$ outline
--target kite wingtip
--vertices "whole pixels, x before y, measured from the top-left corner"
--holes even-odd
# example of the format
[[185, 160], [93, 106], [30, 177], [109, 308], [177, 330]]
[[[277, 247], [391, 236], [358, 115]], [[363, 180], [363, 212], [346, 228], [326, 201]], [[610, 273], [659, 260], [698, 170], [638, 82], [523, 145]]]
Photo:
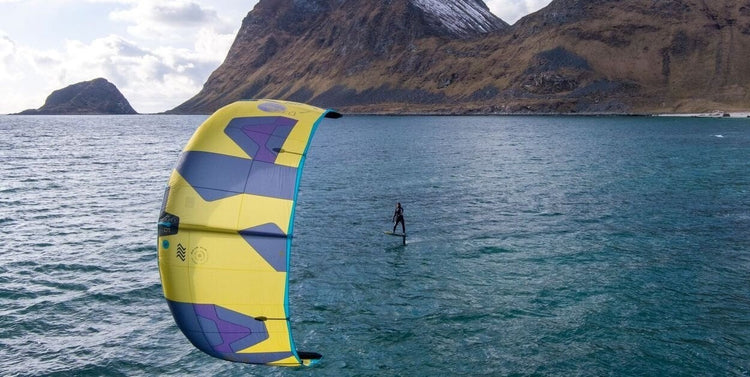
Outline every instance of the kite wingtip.
[[303, 365], [308, 366], [317, 364], [322, 358], [322, 355], [318, 353], [312, 352], [297, 351], [297, 353]]
[[340, 113], [336, 111], [332, 110], [328, 110], [328, 111], [325, 115], [326, 118], [335, 119], [341, 118], [343, 115]]

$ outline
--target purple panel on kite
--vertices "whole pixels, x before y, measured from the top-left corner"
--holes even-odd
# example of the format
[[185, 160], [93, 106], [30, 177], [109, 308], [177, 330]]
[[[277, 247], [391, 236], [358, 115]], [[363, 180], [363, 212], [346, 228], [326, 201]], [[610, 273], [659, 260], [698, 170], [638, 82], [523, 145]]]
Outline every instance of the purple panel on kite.
[[224, 341], [216, 323], [214, 321], [201, 316], [196, 316], [196, 317], [201, 328], [203, 334], [211, 347], [217, 352], [226, 352], [226, 347], [221, 347]]
[[290, 200], [294, 199], [294, 193], [296, 185], [297, 173], [297, 169], [281, 165], [253, 160], [253, 164], [250, 170], [246, 186], [243, 191], [249, 194], [259, 195], [264, 196]]
[[257, 344], [269, 338], [265, 324], [251, 317], [213, 305], [207, 304], [193, 304], [194, 309], [205, 335], [208, 337], [214, 351], [221, 353], [233, 353]]
[[[260, 342], [268, 338], [266, 327], [264, 323], [253, 318], [247, 316], [243, 314], [220, 307], [216, 307], [216, 311], [218, 318], [228, 323], [233, 323], [241, 325], [250, 330], [250, 334], [255, 334], [255, 336], [246, 336], [235, 341], [230, 344], [230, 347], [233, 352], [239, 352]], [[257, 335], [265, 335], [265, 338], [259, 340]]]
[[253, 117], [235, 118], [229, 123], [225, 129], [225, 133], [252, 158], [257, 161], [261, 161], [274, 163], [280, 149], [297, 121], [289, 118], [279, 116], [277, 117]]
[[276, 102], [263, 102], [258, 105], [258, 109], [267, 112], [277, 113], [284, 112], [286, 111], [287, 107], [283, 104]]
[[211, 201], [221, 199], [243, 193], [251, 170], [252, 160], [234, 157], [220, 154], [205, 152], [185, 152], [180, 157], [176, 169], [182, 176], [201, 196], [204, 200]]
[[239, 232], [245, 240], [249, 244], [277, 271], [281, 272], [285, 272], [287, 268], [287, 236], [277, 225], [269, 223], [257, 227], [249, 228]]
[[243, 314], [210, 304], [203, 304], [181, 303], [169, 300], [169, 304], [178, 326], [187, 337], [196, 347], [213, 356], [228, 360], [240, 360], [253, 363], [266, 363], [269, 355], [264, 353], [252, 356], [254, 354], [236, 354], [236, 352], [261, 342], [269, 338], [268, 331], [265, 323]]
[[184, 152], [175, 168], [205, 201], [213, 201], [244, 193], [290, 200], [294, 199], [294, 192], [296, 185], [297, 169], [265, 162], [234, 157], [220, 154], [204, 152]]
[[262, 225], [251, 228], [246, 229], [241, 231], [241, 233], [258, 236], [272, 237], [283, 238], [287, 238], [287, 234], [280, 228], [275, 224], [271, 223], [267, 223]]

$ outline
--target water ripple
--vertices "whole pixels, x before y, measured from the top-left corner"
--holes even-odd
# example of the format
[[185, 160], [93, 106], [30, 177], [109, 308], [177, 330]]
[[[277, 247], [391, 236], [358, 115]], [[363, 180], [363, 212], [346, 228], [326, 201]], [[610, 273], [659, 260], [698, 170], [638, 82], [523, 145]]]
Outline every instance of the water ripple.
[[[747, 160], [750, 130], [745, 123], [718, 119], [499, 117], [349, 117], [322, 125], [313, 141], [299, 193], [289, 293], [295, 340], [299, 348], [324, 353], [323, 363], [311, 369], [282, 369], [239, 365], [214, 359], [193, 348], [176, 327], [162, 294], [156, 258], [155, 227], [164, 185], [183, 145], [204, 117], [175, 116], [91, 117], [0, 117], [0, 172], [0, 235], [0, 371], [9, 376], [255, 375], [390, 376], [480, 375], [748, 375], [750, 355], [750, 237], [750, 172]], [[405, 204], [409, 244], [381, 234], [390, 227], [391, 209], [397, 200]]]

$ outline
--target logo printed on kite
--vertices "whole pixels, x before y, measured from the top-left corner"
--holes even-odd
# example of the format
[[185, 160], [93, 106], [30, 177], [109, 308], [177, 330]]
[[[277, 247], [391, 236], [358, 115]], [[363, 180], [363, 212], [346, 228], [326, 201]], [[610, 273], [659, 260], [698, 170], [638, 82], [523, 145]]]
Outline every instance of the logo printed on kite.
[[287, 110], [286, 106], [280, 103], [272, 102], [263, 102], [258, 105], [258, 109], [265, 112], [276, 113], [282, 113]]
[[208, 258], [208, 254], [206, 249], [202, 247], [195, 247], [195, 248], [191, 250], [191, 259], [194, 264], [201, 264], [206, 262]]
[[186, 258], [186, 248], [180, 243], [179, 245], [178, 243], [176, 254], [177, 258], [178, 258], [184, 262]]

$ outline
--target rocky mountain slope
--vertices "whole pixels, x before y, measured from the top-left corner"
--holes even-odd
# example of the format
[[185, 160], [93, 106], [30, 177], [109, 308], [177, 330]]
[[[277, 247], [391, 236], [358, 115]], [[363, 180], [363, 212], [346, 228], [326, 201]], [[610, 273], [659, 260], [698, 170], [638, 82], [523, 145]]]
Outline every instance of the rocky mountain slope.
[[750, 103], [750, 0], [619, 0], [560, 0], [510, 26], [491, 14], [482, 0], [307, 0], [261, 0], [246, 18], [224, 63], [213, 73], [198, 94], [172, 111], [179, 113], [208, 113], [237, 99], [271, 97], [307, 102], [350, 112], [403, 113], [545, 112], [568, 113], [699, 112], [717, 110], [746, 110]]
[[41, 108], [37, 109], [25, 110], [19, 114], [23, 115], [68, 115], [119, 114], [136, 114], [136, 112], [115, 85], [103, 78], [98, 78], [93, 80], [79, 83], [57, 90], [50, 94]]
[[[719, 109], [738, 110], [750, 108], [750, 61], [745, 57], [750, 55], [750, 1], [721, 0], [713, 1], [672, 0], [660, 1], [636, 0], [619, 1], [603, 0], [557, 0], [541, 11], [522, 19], [513, 29], [524, 45], [543, 53], [563, 49], [582, 59], [586, 66], [550, 69], [520, 75], [521, 82], [533, 83], [526, 91], [532, 93], [547, 89], [557, 93], [552, 96], [559, 104], [584, 105], [582, 109], [602, 110], [602, 103], [627, 111], [646, 112], [701, 112]], [[569, 92], [549, 87], [565, 83], [575, 88]], [[535, 54], [527, 66], [539, 70]]]

